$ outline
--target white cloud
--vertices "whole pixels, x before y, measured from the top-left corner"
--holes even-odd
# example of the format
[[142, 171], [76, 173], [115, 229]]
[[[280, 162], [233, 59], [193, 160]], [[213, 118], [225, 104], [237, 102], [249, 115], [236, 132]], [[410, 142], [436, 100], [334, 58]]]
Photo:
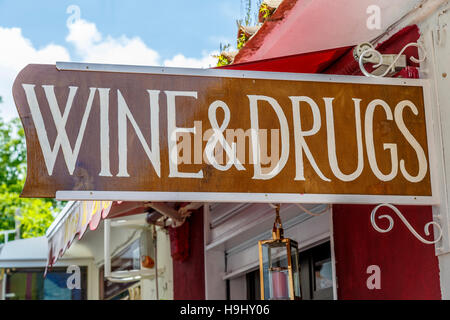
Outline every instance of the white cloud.
[[0, 27], [0, 35], [1, 43], [7, 45], [0, 50], [0, 66], [15, 69], [21, 68], [29, 63], [51, 63], [55, 61], [55, 59], [69, 59], [69, 53], [64, 47], [52, 44], [48, 45], [42, 49], [38, 50], [34, 48], [30, 40], [23, 37], [20, 28], [4, 28]]
[[67, 61], [71, 59], [67, 49], [58, 45], [50, 44], [41, 49], [36, 49], [28, 38], [23, 37], [20, 28], [4, 28], [0, 27], [0, 43], [5, 44], [0, 51], [0, 95], [3, 99], [3, 103], [0, 105], [1, 115], [8, 119], [17, 116], [17, 112], [14, 106], [12, 94], [12, 86], [17, 73], [28, 64], [32, 63], [53, 64], [57, 61]]
[[68, 26], [68, 34], [66, 38], [68, 46], [49, 44], [42, 48], [36, 49], [30, 40], [24, 37], [20, 28], [0, 28], [0, 43], [6, 44], [0, 51], [0, 95], [4, 100], [0, 107], [0, 115], [7, 119], [17, 116], [12, 96], [12, 84], [18, 72], [29, 63], [44, 63], [53, 64], [57, 61], [72, 61], [68, 50], [69, 46], [73, 46], [74, 51], [80, 57], [82, 62], [142, 65], [163, 65], [173, 67], [208, 68], [216, 65], [217, 59], [211, 56], [218, 52], [203, 52], [201, 59], [191, 58], [179, 53], [170, 59], [162, 60], [158, 52], [148, 46], [138, 37], [128, 37], [124, 35], [117, 37], [105, 36], [101, 34], [94, 23], [79, 19]]
[[[101, 63], [126, 64], [143, 65], [161, 65], [160, 56], [156, 51], [150, 48], [138, 37], [129, 38], [123, 35], [117, 38], [109, 36], [104, 37], [97, 29], [96, 24], [80, 19], [69, 26], [69, 33], [65, 40], [73, 45], [77, 53], [82, 57], [84, 62]], [[211, 56], [214, 53], [203, 53], [203, 57], [199, 59], [186, 57], [182, 54], [176, 54], [173, 58], [164, 60], [162, 64], [169, 67], [179, 67], [202, 68], [210, 67], [215, 65], [216, 59]]]
[[150, 48], [138, 37], [129, 38], [123, 35], [123, 36], [116, 38], [109, 36], [104, 37], [97, 29], [96, 24], [80, 19], [69, 26], [69, 33], [65, 40], [73, 45], [76, 51], [82, 58], [84, 62], [101, 63], [127, 64], [144, 65], [158, 65], [160, 58], [158, 53], [154, 50]]
[[185, 57], [184, 55], [180, 54], [175, 55], [172, 59], [168, 59], [164, 60], [164, 65], [170, 67], [176, 67], [199, 68], [208, 68], [216, 66], [217, 58], [214, 58], [213, 55], [217, 55], [219, 53], [217, 52], [204, 53], [202, 58], [198, 59]]

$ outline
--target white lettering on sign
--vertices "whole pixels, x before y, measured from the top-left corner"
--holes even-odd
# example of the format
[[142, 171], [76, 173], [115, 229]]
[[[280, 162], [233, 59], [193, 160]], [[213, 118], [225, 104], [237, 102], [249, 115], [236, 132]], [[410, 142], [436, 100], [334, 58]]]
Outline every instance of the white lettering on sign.
[[110, 169], [110, 160], [109, 155], [110, 151], [109, 132], [109, 96], [110, 88], [99, 88], [100, 104], [100, 150], [101, 170], [98, 176], [105, 176], [109, 177], [112, 176]]
[[375, 107], [379, 106], [383, 107], [386, 114], [387, 120], [393, 120], [393, 116], [390, 107], [384, 100], [376, 99], [369, 103], [366, 111], [365, 120], [365, 127], [366, 145], [369, 164], [373, 172], [378, 179], [382, 181], [389, 181], [395, 178], [397, 174], [398, 168], [397, 145], [392, 143], [384, 143], [383, 146], [384, 150], [389, 150], [391, 155], [391, 172], [387, 174], [383, 174], [380, 170], [377, 163], [375, 152], [374, 142], [373, 135], [373, 120]]
[[[304, 168], [306, 159], [320, 179], [327, 182], [331, 181], [330, 177], [325, 176], [318, 164], [305, 138], [313, 136], [326, 129], [328, 161], [333, 175], [338, 179], [345, 182], [354, 180], [361, 176], [364, 169], [364, 158], [366, 154], [371, 171], [381, 181], [390, 181], [397, 177], [399, 172], [408, 182], [417, 183], [424, 179], [428, 171], [428, 165], [425, 151], [405, 124], [404, 115], [406, 109], [415, 116], [419, 115], [418, 108], [409, 100], [399, 101], [393, 110], [385, 100], [377, 99], [369, 101], [363, 115], [361, 111], [362, 98], [352, 98], [355, 128], [353, 136], [356, 142], [356, 150], [348, 150], [356, 156], [355, 167], [351, 172], [342, 172], [337, 152], [334, 103], [335, 97], [322, 97], [325, 108], [325, 124], [323, 130], [321, 116], [318, 103], [308, 96], [288, 96], [291, 102], [295, 160], [295, 175], [292, 180], [305, 180]], [[177, 108], [183, 108], [182, 104], [176, 106], [176, 99], [198, 99], [198, 91], [164, 91], [167, 102], [167, 135], [169, 155], [169, 178], [204, 178], [203, 169], [196, 172], [181, 172], [178, 164], [191, 162], [191, 143], [190, 134], [194, 136], [194, 151], [202, 146], [202, 140], [207, 142], [203, 153], [205, 161], [218, 171], [226, 171], [233, 168], [239, 171], [247, 169], [244, 167], [246, 156], [241, 154], [246, 135], [250, 138], [249, 159], [253, 166], [253, 179], [268, 180], [280, 174], [289, 159], [290, 147], [290, 135], [288, 119], [280, 104], [275, 98], [265, 95], [247, 95], [250, 128], [228, 128], [233, 115], [225, 101], [214, 100], [208, 107], [208, 117], [211, 127], [201, 139], [202, 121], [193, 121], [193, 127], [177, 127]], [[78, 90], [77, 86], [69, 86], [66, 101], [57, 101], [53, 85], [41, 85], [43, 89], [57, 133], [52, 147], [51, 145], [33, 84], [22, 84], [34, 124], [48, 174], [52, 176], [58, 153], [61, 148], [68, 173], [73, 175], [97, 90], [99, 97], [99, 129], [100, 167], [99, 176], [112, 177], [110, 158], [110, 100], [111, 88], [90, 88], [73, 149], [69, 139], [66, 128]], [[161, 178], [160, 123], [160, 90], [147, 89], [146, 96], [150, 113], [149, 132], [144, 131], [139, 126], [122, 92], [117, 89], [117, 147], [118, 169], [116, 177], [129, 177], [128, 168], [128, 124], [137, 137], [136, 141], [143, 149], [157, 176]], [[374, 112], [383, 112], [387, 123], [395, 125], [416, 154], [418, 166], [417, 172], [409, 172], [406, 168], [406, 159], [399, 159], [397, 143], [387, 141], [382, 144], [383, 149], [389, 153], [390, 172], [382, 172], [378, 163], [374, 139]], [[262, 112], [273, 115], [274, 121], [280, 128], [271, 130], [271, 149], [271, 156], [267, 156], [267, 130], [260, 128], [260, 116]], [[305, 110], [312, 114], [312, 123], [308, 129], [302, 122], [302, 114]], [[223, 150], [226, 161], [218, 161], [218, 150]], [[198, 164], [203, 160], [195, 151], [193, 163]], [[177, 144], [179, 134], [183, 134], [183, 145]], [[217, 113], [223, 113], [223, 119], [219, 125]], [[65, 109], [60, 108], [61, 103], [65, 103]], [[364, 120], [364, 135], [361, 127]], [[184, 153], [180, 157], [180, 149]], [[265, 166], [268, 162], [271, 166]]]
[[[242, 165], [237, 158], [237, 152], [236, 143], [232, 142], [231, 147], [226, 141], [225, 137], [223, 133], [227, 127], [229, 123], [230, 119], [230, 111], [228, 106], [222, 101], [216, 100], [209, 106], [208, 113], [208, 117], [214, 132], [210, 138], [207, 142], [205, 149], [205, 153], [209, 162], [213, 165], [213, 167], [221, 171], [227, 171], [233, 164], [239, 170], [246, 170]], [[218, 163], [214, 154], [214, 150], [217, 144], [224, 148], [225, 152], [229, 159], [226, 165], [222, 165]], [[217, 122], [216, 113], [218, 108], [222, 109], [224, 113], [224, 118], [222, 124], [219, 126]]]
[[[262, 180], [270, 179], [277, 175], [282, 170], [286, 163], [289, 155], [289, 131], [287, 121], [280, 105], [274, 98], [263, 96], [249, 95], [250, 105], [251, 134], [253, 151], [254, 174], [253, 179], [264, 179]], [[259, 131], [258, 110], [258, 101], [264, 101], [268, 102], [275, 112], [281, 128], [281, 157], [275, 167], [271, 172], [263, 174], [261, 170], [260, 153], [260, 144], [259, 137], [257, 133]]]
[[423, 149], [414, 137], [407, 128], [404, 122], [403, 117], [403, 112], [404, 108], [409, 107], [413, 111], [414, 115], [418, 116], [418, 109], [411, 101], [405, 100], [398, 103], [395, 109], [394, 114], [395, 121], [397, 126], [404, 136], [405, 138], [415, 151], [417, 155], [419, 166], [418, 172], [416, 176], [412, 176], [406, 171], [405, 164], [405, 160], [403, 159], [400, 160], [400, 170], [406, 179], [411, 182], [418, 182], [422, 180], [425, 176], [428, 168], [425, 153]]
[[202, 178], [203, 174], [202, 170], [198, 171], [197, 173], [179, 172], [178, 167], [177, 138], [177, 133], [191, 133], [195, 134], [195, 127], [189, 128], [180, 128], [176, 126], [176, 108], [175, 99], [177, 96], [184, 97], [191, 97], [197, 99], [197, 92], [193, 91], [189, 92], [185, 91], [165, 91], [167, 98], [167, 109], [168, 121], [167, 126], [168, 134], [169, 162], [169, 168], [170, 170], [169, 177], [190, 178]]
[[343, 181], [352, 181], [361, 175], [364, 165], [363, 152], [362, 137], [361, 128], [360, 105], [361, 99], [353, 99], [354, 103], [356, 128], [357, 150], [358, 160], [356, 169], [353, 173], [349, 174], [345, 174], [339, 169], [338, 162], [336, 152], [335, 131], [334, 127], [333, 110], [333, 102], [334, 98], [324, 98], [326, 109], [328, 153], [329, 161], [332, 170], [335, 176], [339, 179]]
[[159, 178], [160, 176], [160, 161], [159, 138], [159, 103], [158, 99], [160, 90], [147, 90], [150, 98], [150, 105], [151, 117], [150, 121], [151, 125], [151, 150], [149, 147], [137, 123], [128, 107], [126, 102], [120, 91], [117, 89], [118, 101], [118, 144], [119, 170], [118, 177], [129, 177], [127, 169], [128, 150], [127, 145], [127, 120], [129, 120], [146, 154], [153, 166]]
[[[319, 168], [304, 138], [306, 136], [311, 136], [316, 134], [321, 129], [321, 120], [319, 108], [314, 100], [305, 96], [299, 97], [289, 97], [292, 102], [293, 114], [295, 143], [296, 147], [295, 151], [296, 165], [296, 175], [295, 180], [305, 180], [304, 174], [303, 155], [303, 150], [307, 158], [315, 171], [321, 179], [328, 182], [332, 180], [326, 178]], [[300, 107], [300, 102], [306, 102], [310, 106], [313, 116], [313, 125], [311, 129], [306, 131], [302, 131]]]
[[47, 133], [34, 89], [36, 85], [27, 84], [23, 84], [27, 99], [38, 136], [47, 169], [49, 175], [52, 175], [54, 166], [59, 149], [61, 147], [69, 173], [72, 175], [74, 171], [76, 162], [81, 145], [83, 139], [87, 121], [90, 113], [95, 93], [98, 88], [90, 88], [90, 92], [76, 141], [74, 149], [71, 148], [65, 127], [69, 117], [70, 111], [72, 107], [74, 98], [78, 88], [73, 86], [69, 87], [69, 93], [63, 115], [61, 115], [60, 109], [55, 94], [53, 85], [43, 85], [43, 87], [57, 131], [57, 134], [53, 149], [50, 146]]

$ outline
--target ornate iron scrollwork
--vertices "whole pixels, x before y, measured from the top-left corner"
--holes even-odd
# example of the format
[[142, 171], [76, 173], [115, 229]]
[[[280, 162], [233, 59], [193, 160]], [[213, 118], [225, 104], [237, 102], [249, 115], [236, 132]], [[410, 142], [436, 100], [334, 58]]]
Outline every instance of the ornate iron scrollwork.
[[438, 236], [433, 241], [427, 240], [420, 235], [411, 225], [403, 215], [398, 208], [390, 204], [384, 203], [380, 204], [373, 209], [371, 213], [371, 224], [375, 230], [381, 233], [386, 233], [392, 230], [394, 223], [393, 218], [389, 215], [385, 214], [378, 216], [378, 219], [387, 219], [389, 222], [389, 226], [384, 229], [379, 227], [376, 222], [375, 219], [377, 211], [382, 207], [387, 207], [393, 210], [409, 230], [418, 240], [425, 244], [435, 244], [441, 240], [442, 236], [442, 228], [437, 222], [433, 221], [426, 223], [424, 227], [425, 236], [429, 236], [431, 233], [431, 226], [436, 227]]

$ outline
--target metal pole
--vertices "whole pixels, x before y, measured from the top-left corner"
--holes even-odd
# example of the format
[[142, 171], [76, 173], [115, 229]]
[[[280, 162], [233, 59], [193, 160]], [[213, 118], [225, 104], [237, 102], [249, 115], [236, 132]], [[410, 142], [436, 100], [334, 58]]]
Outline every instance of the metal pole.
[[104, 277], [108, 279], [111, 275], [111, 266], [110, 245], [110, 220], [105, 218], [104, 223]]
[[1, 275], [0, 280], [1, 278], [1, 293], [0, 300], [6, 300], [6, 284], [7, 272], [6, 274], [5, 269], [1, 269]]
[[157, 260], [158, 262], [157, 255], [157, 236], [156, 227], [157, 226], [153, 225], [153, 232], [155, 251], [155, 284], [156, 296], [156, 300], [159, 300], [158, 279], [158, 267]]
[[15, 240], [20, 239], [20, 229], [21, 223], [19, 218], [21, 217], [21, 212], [19, 208], [17, 208], [15, 212]]

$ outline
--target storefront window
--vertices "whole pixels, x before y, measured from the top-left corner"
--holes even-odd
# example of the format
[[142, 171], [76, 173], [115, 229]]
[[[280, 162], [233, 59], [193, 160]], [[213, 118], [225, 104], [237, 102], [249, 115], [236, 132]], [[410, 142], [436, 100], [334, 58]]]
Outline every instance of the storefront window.
[[301, 278], [303, 299], [308, 300], [329, 300], [333, 299], [333, 289], [332, 268], [330, 243], [328, 242], [299, 253], [299, 260], [301, 272]]
[[319, 261], [315, 261], [314, 264], [315, 287], [315, 290], [319, 290], [326, 289], [332, 287], [333, 284], [332, 279], [332, 272], [331, 259], [327, 259], [325, 260]]
[[[139, 281], [123, 282], [111, 282], [104, 277], [104, 265], [100, 269], [100, 299], [105, 300], [115, 300], [140, 299], [140, 293], [136, 294], [130, 293], [129, 289], [139, 283]], [[111, 271], [129, 271], [135, 269], [140, 269], [140, 258], [139, 239], [137, 239], [111, 259]]]
[[81, 289], [69, 289], [67, 286], [67, 280], [73, 273], [66, 273], [66, 268], [54, 268], [48, 272], [44, 279], [44, 268], [20, 268], [7, 270], [6, 295], [6, 300], [85, 300], [87, 297], [87, 283], [86, 279], [87, 271], [87, 267], [81, 267], [80, 272], [81, 279], [80, 285]]

